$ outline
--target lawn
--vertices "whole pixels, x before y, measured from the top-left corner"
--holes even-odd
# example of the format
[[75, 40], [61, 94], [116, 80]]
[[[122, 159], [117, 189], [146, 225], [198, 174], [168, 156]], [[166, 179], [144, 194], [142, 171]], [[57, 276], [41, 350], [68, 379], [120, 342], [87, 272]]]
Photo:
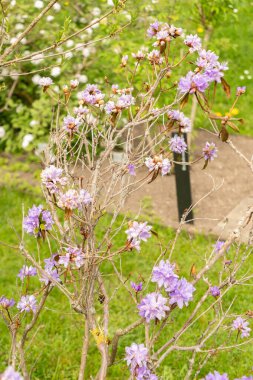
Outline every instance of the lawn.
[[[54, 289], [38, 322], [37, 327], [30, 336], [28, 344], [28, 363], [33, 372], [32, 379], [73, 379], [77, 377], [83, 331], [83, 324], [82, 317], [72, 311], [67, 301], [58, 291]], [[34, 203], [38, 204], [42, 200], [35, 196], [6, 187], [1, 189], [0, 201], [1, 205], [1, 224], [0, 241], [15, 245], [18, 241], [21, 227], [22, 209], [22, 203], [26, 209]], [[184, 231], [179, 239], [175, 249], [173, 260], [177, 262], [179, 273], [189, 279], [190, 268], [194, 262], [198, 269], [202, 265], [205, 254], [212, 249], [214, 242], [211, 238], [200, 235], [190, 235]], [[243, 351], [236, 350], [218, 355], [213, 355], [208, 363], [204, 368], [202, 374], [206, 374], [210, 370], [227, 371], [232, 378], [241, 375], [251, 373], [253, 347], [243, 347]], [[123, 254], [121, 260], [124, 276], [136, 281], [140, 275], [147, 281], [151, 266], [160, 251], [157, 239], [154, 235], [151, 243], [143, 247], [140, 254], [132, 252]], [[19, 269], [23, 264], [23, 260], [18, 253], [1, 245], [0, 293], [18, 300], [20, 295], [21, 288], [17, 276]], [[112, 300], [110, 320], [110, 338], [116, 329], [126, 326], [138, 318], [136, 309], [129, 303], [125, 289], [119, 288]], [[136, 330], [121, 340], [115, 365], [109, 369], [108, 379], [128, 379], [128, 370], [123, 360], [124, 354], [124, 347], [134, 341], [143, 342], [143, 331]], [[180, 379], [184, 375], [188, 365], [188, 354], [183, 352], [171, 354], [166, 360], [159, 373], [162, 379]], [[244, 313], [253, 306], [251, 287], [246, 286], [233, 290], [224, 300], [224, 307], [228, 306], [236, 295], [236, 301], [233, 307], [233, 313]], [[175, 310], [163, 334], [161, 341], [164, 342], [182, 325], [192, 309], [191, 305], [183, 310]], [[200, 329], [207, 325], [213, 315], [213, 309], [197, 322], [180, 342], [182, 344], [191, 344], [199, 333]], [[0, 355], [1, 359], [0, 370], [5, 367], [8, 355], [9, 343], [7, 330], [4, 324], [0, 319]], [[99, 362], [95, 341], [89, 354], [87, 375], [96, 372]], [[107, 263], [102, 270], [110, 295], [114, 292], [116, 284], [111, 274], [113, 269]], [[159, 240], [166, 242], [171, 242], [175, 234], [172, 229], [155, 225], [154, 230], [159, 234]], [[106, 215], [97, 232], [97, 240], [102, 237], [110, 217]], [[125, 240], [124, 230], [114, 242], [115, 247], [123, 244]], [[199, 282], [195, 296], [199, 297], [201, 290], [206, 289], [206, 285]], [[222, 341], [227, 332], [222, 332], [214, 337], [218, 341]], [[29, 250], [36, 249], [33, 242], [28, 239]], [[233, 258], [235, 248], [231, 248], [228, 254], [228, 258]], [[232, 334], [229, 343], [235, 342], [236, 336]], [[48, 252], [42, 248], [42, 255], [47, 258]], [[154, 291], [154, 285], [150, 284], [149, 289]], [[212, 273], [209, 279], [213, 279], [216, 273]], [[220, 269], [219, 264], [214, 272]], [[34, 287], [38, 282], [34, 279]], [[206, 304], [211, 304], [211, 298]]]

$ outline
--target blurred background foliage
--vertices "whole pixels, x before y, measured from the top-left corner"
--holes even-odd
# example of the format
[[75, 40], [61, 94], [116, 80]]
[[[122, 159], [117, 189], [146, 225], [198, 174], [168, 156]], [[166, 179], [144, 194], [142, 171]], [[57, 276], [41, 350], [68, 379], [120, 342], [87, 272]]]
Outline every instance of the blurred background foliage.
[[[253, 118], [251, 111], [252, 68], [251, 63], [253, 49], [251, 43], [253, 28], [253, 2], [232, 0], [214, 0], [210, 1], [200, 0], [127, 0], [124, 5], [118, 1], [106, 0], [86, 1], [63, 1], [56, 4], [30, 34], [23, 41], [8, 60], [41, 50], [60, 41], [67, 36], [83, 28], [91, 22], [116, 7], [117, 11], [112, 15], [102, 20], [100, 24], [90, 28], [50, 52], [35, 57], [31, 60], [0, 68], [0, 149], [9, 152], [40, 151], [46, 143], [52, 120], [52, 104], [48, 98], [41, 95], [41, 89], [37, 84], [39, 76], [49, 76], [53, 79], [55, 92], [61, 92], [63, 85], [76, 78], [80, 81], [79, 90], [83, 89], [87, 83], [98, 83], [104, 91], [108, 83], [127, 87], [125, 70], [120, 67], [122, 55], [128, 54], [130, 63], [134, 65], [131, 55], [141, 48], [152, 50], [152, 43], [146, 39], [146, 30], [151, 22], [157, 19], [168, 22], [183, 28], [185, 34], [196, 33], [203, 38], [205, 45], [220, 55], [220, 60], [228, 62], [230, 68], [225, 77], [232, 87], [233, 96], [237, 85], [247, 85], [247, 93], [233, 112], [237, 115], [244, 118], [245, 122], [241, 127], [241, 134], [253, 135], [251, 125]], [[2, 52], [48, 2], [40, 0], [3, 0], [2, 17], [6, 26], [6, 32]], [[228, 111], [231, 102], [219, 88], [213, 112], [224, 114]], [[208, 122], [197, 111], [195, 127], [209, 127]], [[145, 81], [145, 69], [138, 72], [136, 87], [141, 90]], [[183, 70], [177, 74], [184, 74], [189, 70], [185, 64]], [[186, 114], [191, 112], [191, 103], [186, 106]], [[166, 104], [166, 96], [160, 99], [160, 105]], [[99, 40], [87, 46], [81, 46], [81, 44]], [[179, 79], [171, 77], [171, 82]], [[52, 56], [46, 59], [46, 55]]]

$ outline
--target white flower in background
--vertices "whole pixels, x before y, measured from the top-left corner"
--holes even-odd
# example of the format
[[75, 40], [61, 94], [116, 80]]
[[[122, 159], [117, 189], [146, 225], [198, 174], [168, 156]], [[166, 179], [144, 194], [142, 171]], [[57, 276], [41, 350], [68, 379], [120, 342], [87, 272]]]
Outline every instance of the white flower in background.
[[36, 0], [34, 4], [34, 7], [38, 9], [42, 9], [44, 6], [44, 5], [43, 1], [39, 0]]
[[28, 134], [23, 137], [22, 146], [24, 149], [27, 148], [31, 141], [32, 142], [34, 138], [35, 137], [31, 134]]
[[12, 75], [10, 76], [12, 80], [13, 79], [14, 80], [18, 78], [19, 74], [18, 76], [18, 72], [12, 72]]
[[[90, 27], [93, 29], [95, 29], [99, 27], [99, 23], [98, 22], [96, 23]], [[97, 21], [100, 19], [97, 18], [93, 20], [92, 19], [92, 23]]]
[[52, 15], [48, 15], [46, 19], [49, 23], [50, 22], [54, 20], [54, 16]]
[[107, 0], [107, 4], [110, 6], [114, 6], [114, 4], [113, 0]]
[[17, 23], [15, 26], [15, 28], [17, 31], [22, 30], [24, 29], [24, 25], [21, 23]]
[[25, 38], [24, 38], [20, 41], [21, 43], [21, 44], [25, 45], [27, 43], [27, 39]]
[[87, 76], [83, 74], [84, 75], [80, 75], [78, 78], [79, 82], [82, 83], [87, 83], [88, 81], [88, 80]]
[[35, 84], [39, 84], [41, 77], [39, 74], [37, 74], [32, 77], [32, 82]]
[[61, 68], [59, 67], [54, 67], [53, 69], [52, 67], [51, 74], [54, 78], [55, 77], [59, 76], [61, 72]]
[[71, 52], [67, 52], [65, 55], [66, 60], [67, 59], [71, 59], [73, 57], [73, 53]]
[[89, 36], [92, 35], [93, 31], [91, 27], [87, 29], [86, 28], [86, 32]]
[[57, 93], [61, 92], [60, 91], [60, 90], [59, 86], [55, 85], [57, 86], [54, 86], [54, 91]]
[[36, 149], [35, 152], [36, 155], [39, 156], [44, 152], [46, 151], [48, 144], [45, 142], [40, 143], [38, 144]]
[[70, 80], [70, 82], [71, 88], [75, 88], [79, 85], [79, 81], [76, 79], [72, 80]]
[[13, 7], [16, 5], [16, 0], [12, 0], [10, 3], [10, 6]]
[[46, 33], [46, 31], [45, 30], [41, 30], [38, 32], [42, 35], [45, 35]]
[[74, 43], [74, 41], [72, 40], [68, 40], [66, 43], [66, 45], [68, 48], [73, 47]]
[[61, 10], [61, 5], [59, 3], [55, 3], [53, 6], [53, 9], [58, 12], [59, 11]]
[[40, 53], [38, 54], [34, 56], [33, 56], [31, 60], [32, 64], [36, 65], [41, 63], [44, 59], [44, 54], [42, 53]]
[[33, 127], [38, 124], [38, 121], [36, 120], [32, 120], [29, 125], [32, 127]]
[[18, 38], [16, 37], [14, 37], [10, 39], [10, 44], [12, 44], [16, 42]]
[[0, 126], [0, 138], [3, 138], [5, 135], [5, 131], [4, 127]]
[[91, 14], [94, 16], [99, 16], [101, 13], [101, 9], [97, 7], [96, 7], [92, 9]]
[[41, 77], [39, 80], [38, 84], [43, 87], [48, 87], [53, 84], [53, 82], [51, 78], [49, 77]]

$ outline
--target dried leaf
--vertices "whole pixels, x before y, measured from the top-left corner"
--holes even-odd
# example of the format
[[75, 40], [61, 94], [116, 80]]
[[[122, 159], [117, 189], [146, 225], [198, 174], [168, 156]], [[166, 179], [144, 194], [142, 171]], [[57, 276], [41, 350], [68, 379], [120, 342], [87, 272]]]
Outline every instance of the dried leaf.
[[190, 271], [190, 276], [194, 277], [195, 278], [197, 274], [197, 272], [195, 264], [193, 264]]
[[241, 131], [239, 129], [233, 122], [229, 121], [227, 123], [234, 131], [239, 132]]
[[220, 137], [221, 141], [225, 142], [227, 141], [229, 137], [229, 133], [228, 133], [226, 128], [224, 127], [223, 126], [219, 134], [219, 139]]
[[206, 160], [205, 159], [205, 163], [202, 169], [202, 170], [206, 169], [207, 165], [208, 167], [208, 162], [210, 161]]
[[182, 99], [180, 103], [180, 109], [182, 109], [187, 103], [189, 99], [189, 93], [185, 94], [185, 95]]
[[153, 182], [157, 177], [159, 172], [159, 170], [155, 170], [151, 179], [148, 183], [149, 184]]
[[158, 238], [158, 233], [156, 231], [152, 230], [150, 232], [155, 236]]
[[230, 85], [226, 82], [224, 78], [221, 78], [221, 82], [223, 87], [224, 92], [226, 93], [227, 97], [230, 97], [231, 92], [230, 87]]

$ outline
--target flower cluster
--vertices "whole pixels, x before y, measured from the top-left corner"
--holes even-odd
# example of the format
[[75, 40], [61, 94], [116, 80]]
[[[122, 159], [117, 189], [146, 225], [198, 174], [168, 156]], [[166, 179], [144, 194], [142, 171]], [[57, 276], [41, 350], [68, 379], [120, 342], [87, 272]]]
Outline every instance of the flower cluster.
[[186, 151], [187, 147], [187, 145], [183, 137], [181, 137], [177, 135], [175, 135], [170, 139], [169, 144], [171, 151], [175, 153], [181, 154]]
[[88, 84], [83, 92], [80, 93], [80, 99], [83, 103], [88, 104], [95, 106], [100, 106], [104, 104], [104, 100], [103, 100], [105, 95], [98, 89], [97, 85], [93, 84]]
[[222, 374], [221, 374], [217, 371], [212, 372], [214, 373], [210, 373], [207, 375], [206, 376], [204, 380], [229, 380], [228, 375], [226, 373]]
[[21, 269], [18, 275], [19, 278], [23, 281], [25, 277], [30, 277], [35, 276], [37, 275], [37, 271], [35, 267], [31, 266], [24, 265]]
[[137, 380], [157, 380], [157, 376], [151, 372], [149, 368], [148, 367], [148, 349], [143, 345], [145, 344], [140, 344], [132, 343], [131, 347], [126, 347], [125, 350], [126, 354], [125, 359], [129, 367], [132, 374], [136, 379]]
[[131, 281], [131, 286], [133, 290], [137, 293], [141, 291], [142, 291], [142, 290], [143, 285], [141, 281], [139, 284], [132, 282]]
[[166, 310], [167, 312], [170, 308], [167, 304], [167, 298], [163, 297], [162, 294], [155, 292], [146, 295], [141, 301], [138, 305], [139, 313], [148, 323], [152, 320], [160, 320], [166, 317]]
[[53, 82], [51, 78], [49, 77], [41, 77], [38, 82], [38, 84], [44, 88], [45, 91], [49, 86], [50, 86], [54, 83]]
[[[60, 280], [59, 274], [58, 273], [57, 266], [59, 262], [59, 255], [57, 254], [55, 254], [53, 255], [47, 259], [44, 259], [45, 266], [44, 268], [45, 272], [51, 276], [54, 280], [59, 282]], [[50, 280], [48, 276], [44, 275], [43, 274], [40, 278], [40, 281], [45, 283], [45, 285], [48, 285], [51, 280]]]
[[146, 242], [149, 237], [150, 239], [151, 235], [150, 231], [152, 228], [152, 226], [147, 225], [147, 222], [139, 223], [135, 221], [134, 221], [129, 224], [129, 228], [125, 231], [127, 235], [128, 244], [129, 248], [133, 249], [134, 248], [138, 250], [139, 252], [140, 248], [140, 244], [141, 240]]
[[28, 212], [28, 216], [24, 218], [23, 225], [24, 230], [28, 233], [37, 237], [45, 236], [44, 235], [45, 232], [51, 230], [54, 223], [51, 214], [48, 210], [44, 210], [42, 205], [36, 206], [34, 205]]
[[130, 94], [123, 94], [115, 101], [111, 100], [106, 103], [105, 108], [105, 112], [108, 114], [117, 114], [123, 110], [129, 108], [130, 106], [135, 104], [135, 100], [133, 96]]
[[58, 263], [63, 265], [66, 269], [71, 263], [74, 263], [77, 268], [80, 268], [84, 263], [84, 254], [80, 248], [76, 247], [69, 247], [67, 248], [66, 249], [66, 254], [64, 255], [59, 256], [59, 260]]
[[149, 53], [148, 53], [147, 57], [152, 66], [157, 65], [161, 65], [163, 63], [164, 59], [161, 55], [159, 51], [157, 50], [153, 50]]
[[184, 115], [184, 113], [177, 110], [169, 110], [167, 114], [169, 119], [171, 120], [172, 124], [176, 123], [180, 126], [179, 127], [180, 132], [186, 132], [184, 133], [191, 132], [192, 127], [191, 122], [191, 121], [189, 118]]
[[7, 309], [14, 306], [15, 305], [15, 301], [13, 299], [9, 299], [4, 296], [1, 296], [0, 299], [0, 306], [1, 306], [5, 309]]
[[33, 313], [36, 312], [37, 308], [37, 301], [34, 295], [25, 295], [27, 296], [22, 296], [20, 300], [17, 304], [17, 307], [22, 313], [23, 311], [28, 312], [32, 311]]
[[240, 332], [242, 338], [246, 337], [249, 337], [251, 329], [252, 328], [248, 327], [249, 323], [244, 319], [242, 317], [238, 317], [233, 321], [232, 326], [232, 330], [237, 330], [239, 335]]
[[79, 118], [75, 118], [70, 115], [64, 117], [63, 123], [63, 127], [68, 133], [73, 134], [73, 133], [78, 131], [79, 127], [81, 124], [81, 122]]
[[148, 157], [145, 160], [145, 164], [151, 173], [153, 171], [157, 171], [161, 170], [161, 172], [162, 176], [166, 175], [170, 172], [171, 168], [171, 164], [169, 159], [167, 158], [163, 158], [163, 156], [162, 155], [158, 155], [160, 156]]
[[41, 173], [41, 178], [42, 182], [46, 187], [52, 194], [55, 193], [59, 192], [59, 190], [58, 186], [65, 186], [67, 182], [67, 178], [63, 176], [63, 169], [55, 167], [54, 165], [50, 165], [50, 166], [44, 169]]
[[199, 51], [201, 48], [202, 47], [201, 40], [197, 35], [195, 35], [189, 34], [191, 35], [187, 35], [184, 41], [185, 45], [189, 47], [189, 52], [192, 53], [196, 51]]
[[166, 42], [168, 42], [175, 38], [180, 36], [182, 33], [182, 29], [166, 23], [161, 23], [157, 21], [153, 23], [152, 23], [148, 29], [147, 32], [148, 37], [157, 39], [153, 46], [162, 46], [166, 45]]
[[17, 372], [16, 372], [12, 366], [8, 366], [2, 374], [0, 374], [0, 379], [3, 380], [23, 380], [24, 378]]
[[215, 160], [213, 159], [217, 157], [217, 154], [218, 150], [215, 144], [213, 143], [206, 142], [206, 144], [204, 148], [203, 149], [203, 154], [204, 158], [206, 161], [210, 161]]
[[70, 189], [65, 193], [60, 193], [59, 195], [58, 206], [64, 209], [69, 210], [80, 209], [84, 206], [91, 204], [92, 200], [91, 196], [86, 190], [82, 189], [78, 192], [78, 191], [74, 189]]
[[220, 296], [220, 290], [218, 286], [212, 286], [214, 287], [210, 287], [210, 292], [213, 297], [215, 297], [215, 298]]
[[184, 305], [188, 306], [189, 301], [193, 300], [193, 293], [195, 289], [191, 283], [190, 283], [184, 278], [179, 279], [178, 276], [174, 272], [176, 266], [171, 264], [167, 259], [167, 261], [161, 260], [158, 266], [154, 266], [152, 274], [152, 282], [156, 282], [160, 288], [163, 287], [168, 294], [170, 298], [169, 303], [172, 304], [176, 304], [181, 309]]

